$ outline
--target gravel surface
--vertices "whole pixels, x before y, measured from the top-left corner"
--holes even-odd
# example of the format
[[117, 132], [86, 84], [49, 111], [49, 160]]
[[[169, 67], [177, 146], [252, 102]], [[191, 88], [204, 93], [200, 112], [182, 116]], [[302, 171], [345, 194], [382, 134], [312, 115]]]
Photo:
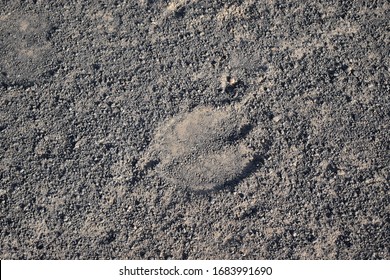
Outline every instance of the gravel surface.
[[158, 0], [84, 1], [10, 1], [0, 0], [0, 259], [390, 259], [390, 1], [255, 1]]

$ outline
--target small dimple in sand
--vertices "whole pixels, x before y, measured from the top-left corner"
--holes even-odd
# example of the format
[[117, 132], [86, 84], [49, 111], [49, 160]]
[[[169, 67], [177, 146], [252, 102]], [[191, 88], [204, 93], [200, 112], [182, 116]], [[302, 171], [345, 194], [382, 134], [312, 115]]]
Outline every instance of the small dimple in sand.
[[243, 177], [253, 163], [254, 157], [254, 152], [247, 148], [244, 140], [245, 136], [250, 130], [249, 124], [245, 117], [240, 114], [238, 107], [229, 106], [224, 108], [200, 107], [191, 112], [176, 116], [163, 123], [157, 130], [151, 144], [141, 161], [142, 166], [148, 166], [151, 162], [156, 163], [155, 170], [164, 178], [177, 185], [199, 191], [206, 191], [229, 185]]

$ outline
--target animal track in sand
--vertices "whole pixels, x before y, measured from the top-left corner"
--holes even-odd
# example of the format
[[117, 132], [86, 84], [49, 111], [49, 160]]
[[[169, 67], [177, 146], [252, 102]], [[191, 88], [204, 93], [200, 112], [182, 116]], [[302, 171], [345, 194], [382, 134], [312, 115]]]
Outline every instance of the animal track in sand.
[[249, 175], [257, 163], [258, 155], [245, 144], [245, 137], [252, 131], [252, 126], [241, 112], [241, 103], [236, 106], [227, 106], [223, 108], [199, 107], [190, 112], [173, 117], [159, 126], [149, 147], [140, 162], [142, 168], [148, 168], [155, 167], [156, 172], [169, 181], [177, 185], [190, 188], [196, 191], [208, 191], [236, 184], [240, 180]]
[[14, 12], [6, 15], [0, 15], [0, 84], [28, 84], [39, 80], [49, 70], [47, 65], [51, 63], [53, 56], [52, 48], [48, 38], [52, 27], [46, 20], [46, 16], [42, 15], [26, 13], [26, 14]]

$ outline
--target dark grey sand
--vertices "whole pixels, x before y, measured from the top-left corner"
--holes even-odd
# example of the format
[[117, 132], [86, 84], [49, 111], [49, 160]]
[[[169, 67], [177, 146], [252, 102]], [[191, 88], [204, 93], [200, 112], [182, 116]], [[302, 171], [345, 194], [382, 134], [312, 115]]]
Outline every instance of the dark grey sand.
[[214, 1], [180, 0], [168, 1], [0, 1], [0, 229], [0, 259], [390, 259], [390, 72], [390, 1]]

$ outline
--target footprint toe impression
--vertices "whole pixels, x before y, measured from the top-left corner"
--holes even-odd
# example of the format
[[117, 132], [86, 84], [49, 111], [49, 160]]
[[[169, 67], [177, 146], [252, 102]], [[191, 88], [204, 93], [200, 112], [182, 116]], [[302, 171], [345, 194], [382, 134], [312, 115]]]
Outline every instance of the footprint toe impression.
[[215, 189], [235, 183], [247, 175], [248, 171], [254, 163], [254, 151], [247, 148], [244, 142], [245, 136], [251, 130], [248, 121], [233, 107], [218, 109], [210, 107], [200, 107], [189, 113], [173, 117], [158, 128], [154, 138], [146, 154], [145, 162], [157, 162], [156, 171], [163, 177], [177, 185], [190, 188], [197, 191], [206, 191]]

